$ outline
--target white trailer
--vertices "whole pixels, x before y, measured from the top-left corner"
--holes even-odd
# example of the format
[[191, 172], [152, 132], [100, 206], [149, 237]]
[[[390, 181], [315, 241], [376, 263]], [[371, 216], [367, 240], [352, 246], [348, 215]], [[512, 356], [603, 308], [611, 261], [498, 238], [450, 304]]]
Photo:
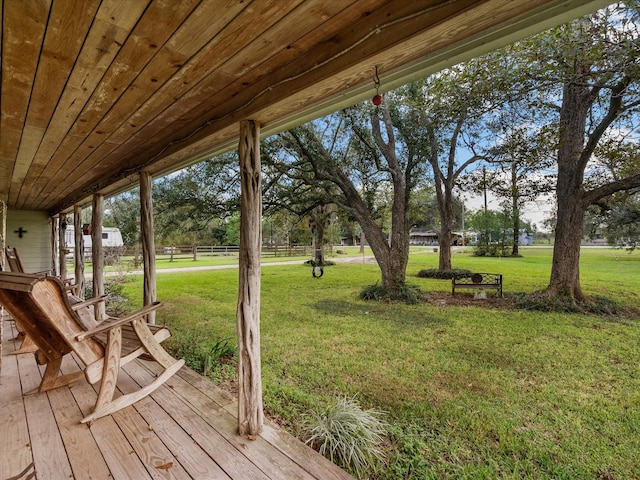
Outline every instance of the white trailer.
[[[121, 247], [124, 245], [121, 233], [119, 229], [115, 227], [103, 227], [102, 232], [102, 246], [106, 248], [115, 247]], [[72, 255], [75, 247], [75, 231], [73, 226], [67, 226], [65, 233], [65, 247]], [[85, 256], [91, 256], [92, 240], [91, 234], [83, 233], [83, 237]]]

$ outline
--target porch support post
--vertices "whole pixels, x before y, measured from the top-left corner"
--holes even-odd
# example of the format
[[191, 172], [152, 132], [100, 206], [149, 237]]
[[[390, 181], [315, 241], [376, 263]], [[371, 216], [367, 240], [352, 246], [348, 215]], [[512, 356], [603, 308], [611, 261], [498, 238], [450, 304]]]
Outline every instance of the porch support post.
[[66, 223], [66, 215], [62, 213], [58, 215], [58, 255], [59, 271], [59, 275], [62, 280], [66, 279], [67, 275], [66, 256], [66, 243], [65, 239]]
[[58, 222], [58, 216], [52, 216], [49, 218], [50, 228], [50, 243], [51, 249], [50, 264], [49, 273], [54, 275], [58, 275], [58, 228], [57, 230]]
[[252, 121], [241, 121], [240, 126], [239, 157], [241, 188], [241, 207], [239, 261], [239, 288], [237, 308], [238, 366], [238, 433], [252, 439], [262, 431], [264, 419], [262, 392], [260, 346], [260, 266], [262, 197], [261, 192], [260, 150], [260, 132], [259, 123]]
[[[6, 203], [2, 200], [0, 200], [0, 249], [1, 247], [0, 256], [0, 271], [6, 271], [5, 257], [6, 237], [6, 222], [7, 208]], [[2, 369], [3, 348], [4, 334], [4, 306], [0, 304], [0, 373]]]
[[0, 228], [0, 238], [1, 242], [0, 245], [1, 249], [0, 256], [0, 266], [2, 271], [5, 271], [5, 265], [6, 257], [5, 259], [6, 236], [6, 225], [7, 207], [4, 201], [0, 200], [0, 215], [1, 219]]
[[[92, 220], [91, 227], [92, 249], [93, 285], [93, 297], [103, 296], [105, 292], [104, 279], [104, 259], [102, 241], [102, 226], [104, 211], [104, 198], [102, 194], [94, 194], [92, 201]], [[94, 305], [96, 321], [101, 321], [105, 319], [105, 306], [104, 302], [99, 302]]]
[[75, 295], [85, 300], [84, 262], [84, 240], [82, 226], [82, 207], [79, 205], [74, 205], [74, 254], [75, 278], [76, 288]]
[[[140, 174], [141, 230], [142, 248], [144, 275], [144, 284], [143, 301], [145, 306], [150, 304], [156, 301], [156, 266], [154, 232], [152, 192], [152, 177], [149, 172], [143, 171]], [[147, 314], [147, 322], [151, 324], [155, 324], [155, 311]]]

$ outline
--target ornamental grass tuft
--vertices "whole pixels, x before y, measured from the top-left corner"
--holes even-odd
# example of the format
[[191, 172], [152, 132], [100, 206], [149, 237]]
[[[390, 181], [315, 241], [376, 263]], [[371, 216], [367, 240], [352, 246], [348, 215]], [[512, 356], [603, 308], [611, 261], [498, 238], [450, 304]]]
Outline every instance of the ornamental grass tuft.
[[346, 397], [338, 397], [334, 403], [322, 411], [307, 416], [303, 421], [303, 425], [308, 434], [306, 443], [311, 445], [323, 455], [342, 467], [351, 469], [361, 479], [366, 472], [375, 469], [376, 464], [384, 460], [384, 454], [378, 447], [386, 437], [386, 425], [381, 419], [384, 413], [376, 409], [363, 410], [355, 399]]

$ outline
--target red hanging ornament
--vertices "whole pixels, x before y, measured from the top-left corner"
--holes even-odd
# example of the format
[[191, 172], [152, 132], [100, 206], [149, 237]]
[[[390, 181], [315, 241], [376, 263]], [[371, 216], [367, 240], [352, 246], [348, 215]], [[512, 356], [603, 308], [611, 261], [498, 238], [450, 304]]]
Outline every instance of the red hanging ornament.
[[383, 99], [382, 95], [379, 94], [380, 80], [378, 74], [378, 68], [376, 64], [375, 69], [374, 79], [374, 83], [376, 90], [376, 95], [374, 95], [372, 99], [372, 103], [377, 107], [381, 105], [383, 103]]

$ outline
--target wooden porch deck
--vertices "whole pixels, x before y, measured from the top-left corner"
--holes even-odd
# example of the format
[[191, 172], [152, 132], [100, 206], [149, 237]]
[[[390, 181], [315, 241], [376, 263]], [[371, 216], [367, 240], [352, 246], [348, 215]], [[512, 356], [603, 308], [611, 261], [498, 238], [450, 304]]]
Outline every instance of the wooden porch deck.
[[[86, 425], [79, 422], [94, 404], [96, 397], [95, 389], [85, 382], [43, 393], [27, 396], [22, 395], [39, 384], [41, 372], [32, 354], [10, 355], [15, 349], [15, 329], [5, 321], [0, 378], [0, 480], [19, 478], [37, 478], [42, 480], [75, 479], [266, 479], [280, 480], [299, 479], [353, 479], [348, 474], [290, 435], [271, 425], [265, 425], [264, 431], [254, 442], [237, 435], [236, 399], [185, 367], [150, 396], [125, 409]], [[125, 368], [118, 380], [119, 389], [125, 393], [148, 381], [153, 374], [152, 364], [138, 360]], [[67, 355], [62, 367], [65, 373], [78, 370], [79, 366], [71, 355]]]

